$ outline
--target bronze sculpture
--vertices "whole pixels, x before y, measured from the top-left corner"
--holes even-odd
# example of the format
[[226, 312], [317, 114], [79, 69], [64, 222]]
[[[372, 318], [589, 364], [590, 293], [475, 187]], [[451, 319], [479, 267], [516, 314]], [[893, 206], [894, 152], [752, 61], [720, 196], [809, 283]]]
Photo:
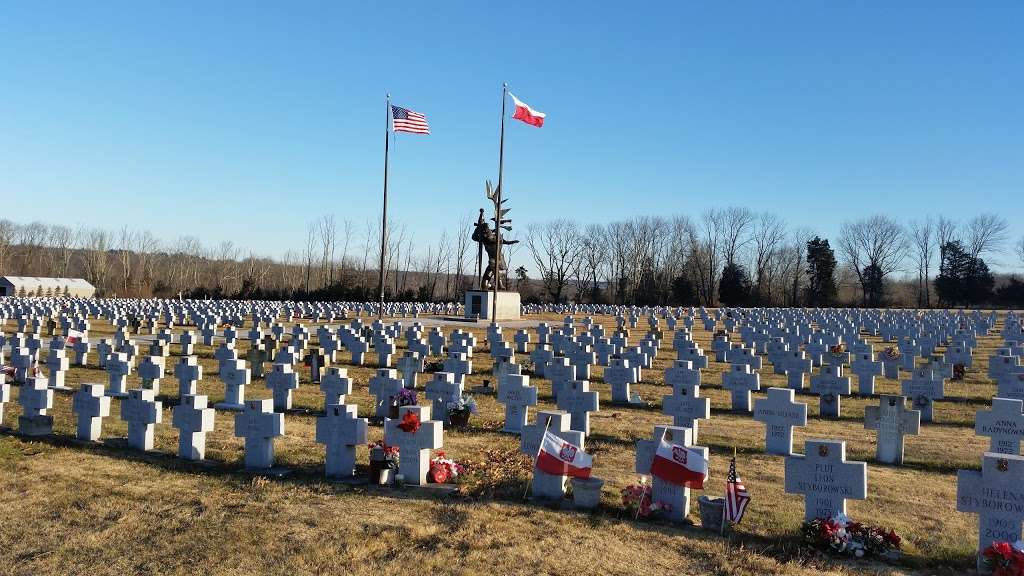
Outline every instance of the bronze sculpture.
[[[484, 208], [480, 209], [478, 218], [471, 239], [479, 244], [478, 255], [478, 270], [480, 269], [482, 254], [485, 250], [488, 257], [488, 265], [480, 277], [480, 290], [492, 290], [496, 281], [498, 290], [505, 290], [507, 286], [507, 270], [504, 256], [499, 256], [497, 226], [501, 226], [501, 230], [511, 231], [511, 220], [503, 218], [509, 210], [499, 206], [498, 193], [492, 190], [489, 180], [486, 184], [487, 197], [493, 202], [496, 216], [489, 220], [501, 219], [494, 229], [490, 227], [484, 217]], [[519, 240], [508, 240], [501, 238], [501, 245], [517, 244]], [[501, 199], [501, 205], [506, 201]]]

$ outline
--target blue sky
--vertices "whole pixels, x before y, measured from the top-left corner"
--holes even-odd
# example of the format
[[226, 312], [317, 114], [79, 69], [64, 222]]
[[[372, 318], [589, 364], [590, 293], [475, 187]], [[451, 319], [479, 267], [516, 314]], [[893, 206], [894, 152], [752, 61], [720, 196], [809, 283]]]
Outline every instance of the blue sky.
[[211, 245], [227, 238], [268, 256], [303, 247], [306, 222], [326, 212], [355, 222], [359, 235], [380, 210], [385, 91], [399, 104], [429, 115], [431, 136], [398, 135], [392, 154], [391, 215], [424, 244], [483, 204], [483, 181], [495, 178], [501, 82], [549, 118], [543, 129], [510, 123], [506, 143], [506, 191], [517, 227], [563, 214], [598, 223], [639, 214], [699, 213], [711, 206], [741, 205], [778, 212], [793, 224], [834, 237], [842, 220], [885, 211], [905, 221], [931, 213], [963, 218], [992, 209], [1010, 218], [1015, 239], [1024, 233], [1024, 112], [1024, 5], [1015, 2], [955, 3], [808, 2], [516, 3], [172, 2], [0, 2], [0, 209], [8, 219], [117, 228], [126, 219], [168, 241], [188, 233]]

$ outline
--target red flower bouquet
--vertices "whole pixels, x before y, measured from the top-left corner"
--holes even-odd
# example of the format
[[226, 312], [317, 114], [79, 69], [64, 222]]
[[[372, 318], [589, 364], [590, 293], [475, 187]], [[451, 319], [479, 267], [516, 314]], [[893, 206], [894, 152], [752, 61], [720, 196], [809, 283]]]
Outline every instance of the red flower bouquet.
[[421, 428], [421, 422], [419, 417], [415, 412], [407, 411], [402, 418], [398, 426], [402, 430], [408, 433], [415, 433]]

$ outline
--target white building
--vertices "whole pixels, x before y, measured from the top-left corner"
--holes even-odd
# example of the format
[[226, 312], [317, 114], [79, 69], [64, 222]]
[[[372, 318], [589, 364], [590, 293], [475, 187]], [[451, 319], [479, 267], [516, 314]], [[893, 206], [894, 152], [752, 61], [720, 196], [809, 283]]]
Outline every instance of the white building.
[[94, 296], [96, 291], [95, 287], [85, 280], [78, 278], [53, 278], [9, 276], [0, 276], [0, 296], [38, 296], [55, 297], [66, 296], [82, 298], [90, 298]]

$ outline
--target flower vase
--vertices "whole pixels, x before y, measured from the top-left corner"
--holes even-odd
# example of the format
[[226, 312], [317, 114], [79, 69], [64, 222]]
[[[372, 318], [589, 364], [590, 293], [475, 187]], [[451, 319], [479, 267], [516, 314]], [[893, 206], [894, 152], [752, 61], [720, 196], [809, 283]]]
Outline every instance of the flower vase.
[[711, 498], [701, 495], [698, 499], [701, 521], [701, 526], [706, 530], [717, 532], [721, 532], [724, 519], [725, 502], [724, 498]]
[[464, 428], [468, 425], [471, 414], [470, 410], [453, 410], [448, 414], [451, 427], [456, 428]]
[[592, 478], [573, 478], [572, 483], [572, 492], [574, 504], [577, 508], [586, 509], [591, 509], [595, 508], [599, 505], [601, 496], [601, 490], [605, 480], [591, 477]]

